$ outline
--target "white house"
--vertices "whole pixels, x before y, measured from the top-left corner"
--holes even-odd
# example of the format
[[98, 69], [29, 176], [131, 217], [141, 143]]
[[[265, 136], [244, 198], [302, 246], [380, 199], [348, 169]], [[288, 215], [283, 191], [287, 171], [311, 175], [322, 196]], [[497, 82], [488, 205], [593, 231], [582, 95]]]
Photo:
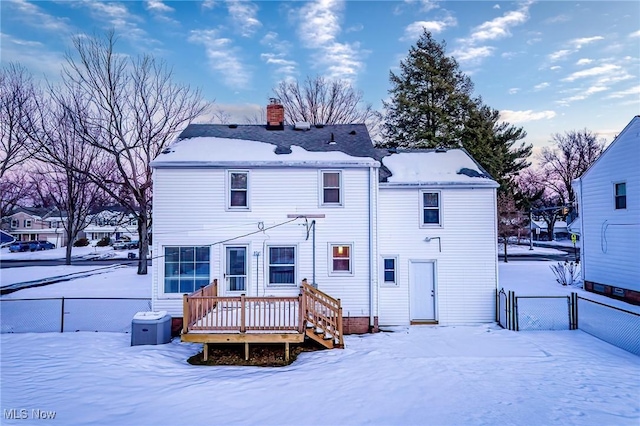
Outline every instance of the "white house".
[[577, 195], [581, 241], [582, 276], [584, 280], [585, 289], [623, 299], [640, 304], [640, 116], [636, 116], [631, 121], [614, 140], [594, 164], [578, 179], [572, 183]]
[[157, 259], [153, 264], [153, 310], [166, 310], [174, 317], [182, 317], [182, 296], [218, 278], [220, 295], [275, 296], [298, 296], [300, 280], [306, 279], [342, 302], [345, 332], [364, 332], [382, 325], [408, 324], [412, 321], [451, 324], [487, 322], [494, 320], [497, 273], [495, 184], [463, 150], [406, 152], [398, 153], [375, 149], [364, 125], [311, 126], [304, 124], [273, 129], [258, 125], [189, 125], [175, 142], [151, 163], [154, 170], [153, 251]]

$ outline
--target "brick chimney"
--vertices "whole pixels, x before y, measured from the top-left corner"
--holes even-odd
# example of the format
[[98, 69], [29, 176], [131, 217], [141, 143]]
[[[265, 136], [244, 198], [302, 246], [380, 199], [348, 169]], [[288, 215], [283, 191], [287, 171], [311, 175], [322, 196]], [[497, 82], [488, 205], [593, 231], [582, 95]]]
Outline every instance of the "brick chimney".
[[267, 123], [266, 130], [284, 130], [284, 107], [280, 104], [279, 100], [274, 98], [270, 98], [270, 103], [266, 109]]

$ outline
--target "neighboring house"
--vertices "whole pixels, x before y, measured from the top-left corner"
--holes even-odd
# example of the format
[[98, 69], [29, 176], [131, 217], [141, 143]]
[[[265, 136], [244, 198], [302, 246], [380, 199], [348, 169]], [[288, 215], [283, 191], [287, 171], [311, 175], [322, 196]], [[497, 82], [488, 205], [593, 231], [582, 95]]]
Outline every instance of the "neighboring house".
[[640, 116], [636, 116], [631, 121], [615, 139], [592, 166], [578, 179], [572, 183], [577, 195], [581, 241], [582, 274], [585, 289], [640, 304], [640, 131]]
[[59, 247], [65, 246], [67, 242], [63, 224], [67, 217], [61, 217], [60, 212], [43, 209], [31, 209], [21, 208], [7, 217], [7, 221], [8, 227], [7, 231], [19, 241], [49, 241]]
[[83, 231], [86, 238], [92, 241], [96, 241], [108, 237], [113, 242], [123, 237], [127, 237], [131, 239], [137, 239], [138, 234], [137, 227], [137, 221], [134, 216], [123, 211], [123, 208], [107, 208], [92, 215], [88, 225]]
[[541, 241], [562, 240], [570, 238], [571, 233], [565, 221], [557, 221], [554, 223], [553, 234], [554, 234], [553, 239], [549, 238], [548, 228], [546, 222], [543, 220], [533, 220], [531, 224], [531, 228], [533, 231], [533, 237], [535, 241]]
[[218, 296], [298, 296], [300, 282], [305, 278], [321, 290], [342, 301], [345, 332], [366, 332], [380, 325], [401, 325], [413, 322], [437, 322], [443, 324], [463, 324], [493, 321], [495, 313], [495, 292], [497, 284], [496, 183], [462, 150], [391, 152], [374, 148], [365, 125], [337, 125], [313, 126], [303, 123], [274, 130], [261, 125], [189, 125], [174, 143], [151, 163], [154, 169], [153, 240], [153, 310], [166, 310], [174, 317], [182, 317], [183, 296], [218, 278]]

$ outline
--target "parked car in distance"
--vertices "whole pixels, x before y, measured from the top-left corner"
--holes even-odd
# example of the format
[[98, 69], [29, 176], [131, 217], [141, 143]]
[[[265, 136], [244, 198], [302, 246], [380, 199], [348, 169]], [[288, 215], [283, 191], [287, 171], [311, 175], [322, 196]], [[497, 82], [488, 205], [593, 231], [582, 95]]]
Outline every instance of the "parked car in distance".
[[28, 242], [24, 242], [16, 241], [9, 246], [9, 251], [12, 252], [25, 252], [30, 250], [30, 243]]
[[52, 243], [48, 241], [38, 241], [40, 250], [45, 250], [52, 249], [56, 248], [55, 244]]
[[139, 247], [139, 242], [136, 240], [131, 240], [121, 239], [116, 241], [113, 245], [113, 249], [115, 250], [119, 250], [136, 249]]

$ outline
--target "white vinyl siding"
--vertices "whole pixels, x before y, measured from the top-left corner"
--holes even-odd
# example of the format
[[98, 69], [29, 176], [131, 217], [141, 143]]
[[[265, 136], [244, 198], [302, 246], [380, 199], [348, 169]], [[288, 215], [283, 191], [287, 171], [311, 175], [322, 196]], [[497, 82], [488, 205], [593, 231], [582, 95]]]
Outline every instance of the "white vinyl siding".
[[[582, 225], [580, 240], [583, 272], [583, 279], [598, 283], [631, 290], [640, 291], [640, 210], [640, 169], [637, 162], [640, 156], [640, 118], [636, 116], [630, 124], [609, 147], [581, 179], [582, 183], [577, 185], [580, 195], [580, 218]], [[625, 183], [625, 209], [615, 209], [616, 184]]]
[[[378, 229], [379, 235], [379, 252], [397, 254], [397, 286], [386, 286], [381, 283], [379, 290], [379, 325], [409, 325], [410, 292], [409, 287], [409, 266], [412, 261], [435, 262], [436, 321], [444, 325], [489, 322], [494, 320], [497, 273], [496, 201], [494, 188], [437, 188], [440, 193], [440, 208], [446, 212], [447, 227], [421, 228], [406, 225], [417, 222], [416, 199], [421, 196], [422, 191], [418, 189], [381, 187], [379, 193]], [[424, 192], [435, 192], [425, 187]]]
[[[225, 292], [225, 245], [247, 246], [247, 267], [246, 296], [298, 296], [300, 281], [305, 278], [311, 283], [313, 278], [313, 237], [306, 231], [312, 220], [299, 219], [283, 225], [292, 219], [286, 215], [303, 214], [325, 214], [324, 218], [315, 218], [316, 254], [316, 282], [319, 289], [341, 300], [345, 316], [369, 316], [368, 236], [369, 168], [343, 168], [341, 178], [343, 199], [349, 201], [343, 208], [327, 209], [320, 207], [320, 195], [318, 190], [320, 170], [316, 168], [279, 167], [249, 169], [250, 210], [228, 211], [225, 193], [227, 186], [227, 169], [154, 169], [153, 252], [160, 253], [164, 245], [211, 245], [211, 280], [218, 279], [219, 293]], [[270, 286], [268, 282], [269, 266], [268, 246], [296, 246], [296, 286]], [[330, 275], [327, 267], [329, 260], [328, 243], [355, 242], [351, 263], [353, 275]], [[157, 293], [162, 287], [162, 260], [153, 261], [153, 310], [167, 310], [172, 316], [182, 316], [182, 301]], [[230, 239], [236, 239], [222, 244], [213, 244]]]

